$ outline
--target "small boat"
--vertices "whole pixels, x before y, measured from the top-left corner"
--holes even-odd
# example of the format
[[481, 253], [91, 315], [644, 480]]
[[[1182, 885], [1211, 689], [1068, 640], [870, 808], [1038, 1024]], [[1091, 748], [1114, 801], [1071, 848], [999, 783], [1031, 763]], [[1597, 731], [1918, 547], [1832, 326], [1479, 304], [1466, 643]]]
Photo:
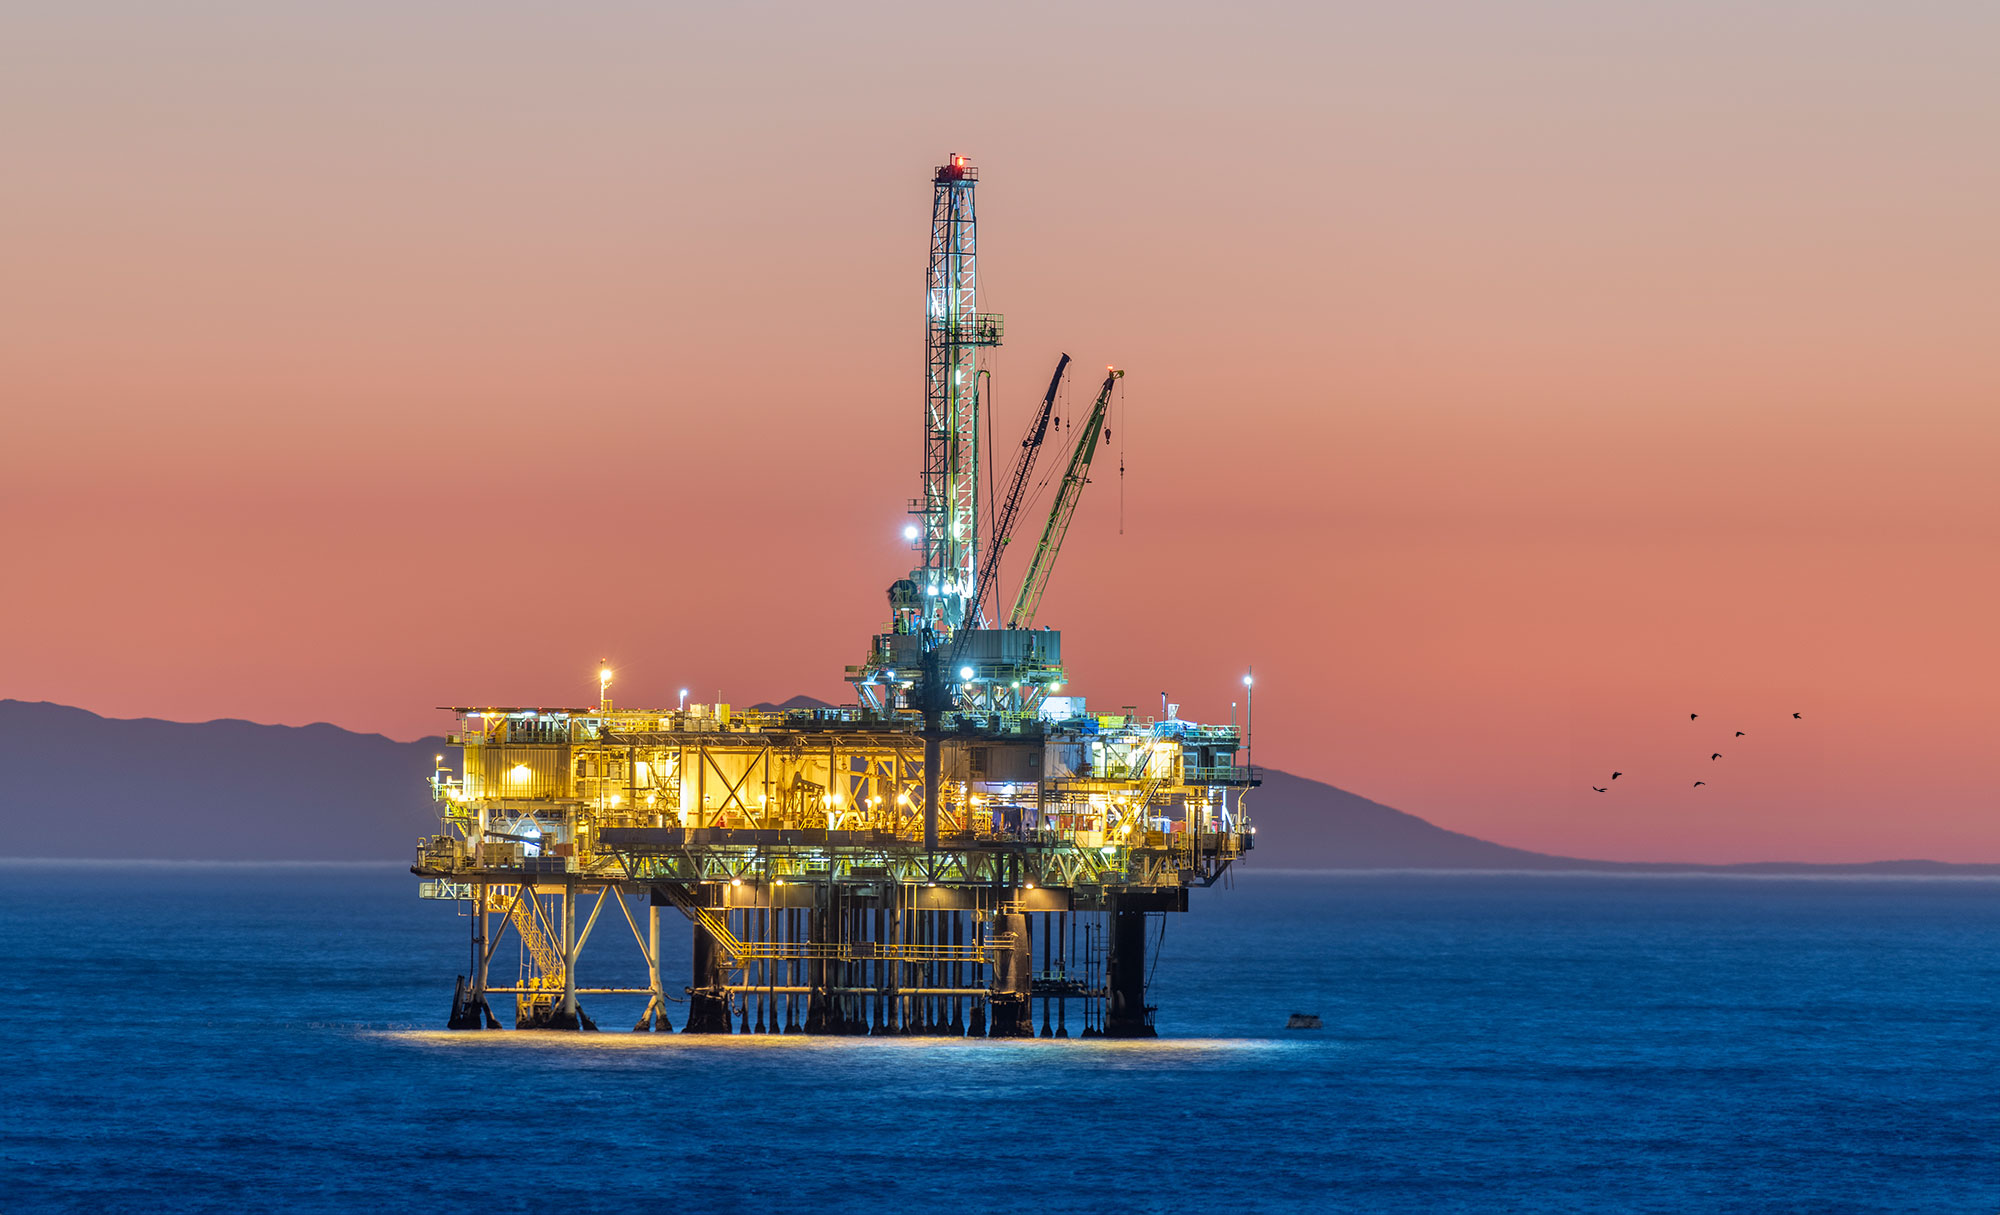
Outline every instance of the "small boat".
[[1322, 1029], [1322, 1021], [1320, 1015], [1297, 1013], [1291, 1013], [1285, 1027], [1292, 1030], [1311, 1029]]

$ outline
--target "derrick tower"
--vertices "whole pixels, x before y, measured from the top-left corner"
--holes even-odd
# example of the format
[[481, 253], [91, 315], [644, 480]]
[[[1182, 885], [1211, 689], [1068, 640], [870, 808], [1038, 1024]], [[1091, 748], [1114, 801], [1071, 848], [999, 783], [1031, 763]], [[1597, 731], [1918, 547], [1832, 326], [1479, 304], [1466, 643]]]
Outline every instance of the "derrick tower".
[[928, 623], [939, 631], [959, 624], [979, 577], [980, 459], [979, 430], [981, 402], [980, 351], [1000, 344], [1003, 327], [1000, 315], [979, 312], [977, 288], [976, 168], [965, 157], [955, 154], [935, 170], [930, 256], [926, 295], [925, 455], [922, 498], [914, 505], [920, 520], [923, 563], [911, 576], [928, 597]]

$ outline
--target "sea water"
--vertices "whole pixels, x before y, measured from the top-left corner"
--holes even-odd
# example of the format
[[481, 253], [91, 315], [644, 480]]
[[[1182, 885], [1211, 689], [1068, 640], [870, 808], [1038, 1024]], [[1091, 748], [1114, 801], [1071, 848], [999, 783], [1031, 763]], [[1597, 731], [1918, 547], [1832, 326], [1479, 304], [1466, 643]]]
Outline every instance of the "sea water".
[[[8, 993], [0, 1082], [0, 1210], [647, 1211], [1993, 1211], [2000, 1208], [2000, 882], [1961, 879], [1243, 873], [1232, 888], [1196, 892], [1193, 915], [1168, 917], [1153, 979], [1159, 1042], [632, 1035], [638, 1000], [586, 997], [600, 1034], [442, 1033], [454, 976], [465, 970], [467, 922], [396, 868], [0, 864], [0, 928]], [[618, 985], [640, 976], [631, 927], [607, 905], [578, 969], [586, 985]], [[668, 965], [685, 969], [687, 925], [674, 914]], [[1322, 1030], [1285, 1031], [1291, 1012], [1319, 1014]]]

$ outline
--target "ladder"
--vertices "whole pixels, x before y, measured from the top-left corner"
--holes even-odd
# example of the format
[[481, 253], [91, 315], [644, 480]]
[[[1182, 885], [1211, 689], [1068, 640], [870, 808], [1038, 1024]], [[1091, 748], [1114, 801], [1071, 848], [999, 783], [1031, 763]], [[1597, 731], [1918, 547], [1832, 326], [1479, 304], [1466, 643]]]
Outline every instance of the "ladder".
[[530, 890], [512, 902], [509, 918], [522, 942], [524, 955], [524, 971], [520, 985], [551, 992], [560, 991], [564, 985], [564, 961], [561, 954], [542, 929], [535, 894]]

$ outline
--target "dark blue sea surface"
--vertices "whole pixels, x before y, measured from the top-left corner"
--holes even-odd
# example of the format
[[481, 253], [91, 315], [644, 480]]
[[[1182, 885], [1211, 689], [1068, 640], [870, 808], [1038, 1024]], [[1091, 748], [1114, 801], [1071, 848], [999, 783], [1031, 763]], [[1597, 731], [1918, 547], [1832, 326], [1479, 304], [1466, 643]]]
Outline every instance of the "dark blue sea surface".
[[[0, 929], [11, 996], [0, 1066], [0, 1210], [562, 1211], [1994, 1211], [2000, 1208], [2000, 882], [1949, 879], [1247, 874], [1169, 921], [1153, 989], [1163, 1040], [1144, 1043], [631, 1035], [637, 1001], [600, 995], [585, 1002], [606, 1033], [439, 1033], [465, 953], [465, 922], [394, 868], [268, 868], [0, 863]], [[602, 920], [580, 967], [586, 984], [615, 985], [640, 974], [629, 928]], [[1294, 1010], [1323, 1016], [1319, 1032], [1281, 1029]], [[685, 966], [687, 925], [675, 919], [673, 966]]]

